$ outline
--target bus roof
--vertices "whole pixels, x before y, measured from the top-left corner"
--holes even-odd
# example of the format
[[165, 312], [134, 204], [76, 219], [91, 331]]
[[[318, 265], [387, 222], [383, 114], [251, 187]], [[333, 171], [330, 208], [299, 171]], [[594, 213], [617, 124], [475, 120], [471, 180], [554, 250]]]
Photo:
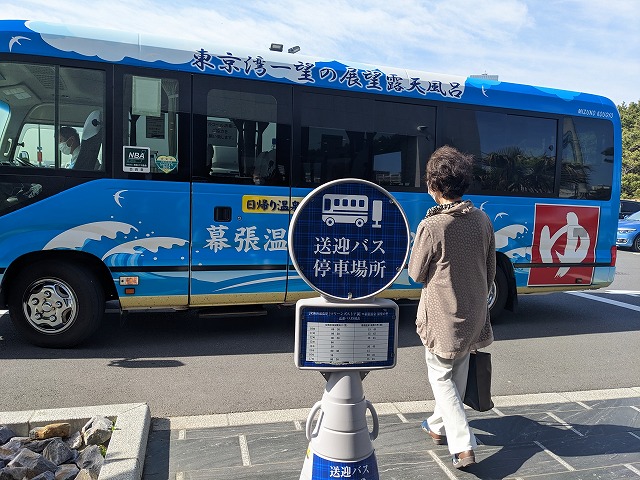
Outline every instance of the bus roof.
[[419, 98], [457, 103], [505, 107], [592, 117], [599, 117], [619, 121], [616, 106], [607, 98], [591, 94], [497, 81], [489, 78], [468, 77], [409, 70], [395, 67], [375, 66], [353, 62], [343, 62], [270, 51], [251, 52], [150, 35], [80, 26], [21, 20], [0, 20], [0, 53], [6, 53], [94, 61], [241, 78], [249, 78], [275, 82], [381, 94], [399, 97]]

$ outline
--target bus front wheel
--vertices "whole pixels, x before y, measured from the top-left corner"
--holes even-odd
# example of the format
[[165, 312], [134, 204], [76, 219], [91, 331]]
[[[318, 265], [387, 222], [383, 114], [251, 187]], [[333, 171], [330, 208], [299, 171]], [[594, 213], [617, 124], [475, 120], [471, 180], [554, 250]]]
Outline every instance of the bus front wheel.
[[500, 316], [503, 312], [507, 301], [508, 293], [508, 283], [506, 275], [501, 267], [497, 265], [496, 274], [489, 293], [488, 302], [490, 313], [492, 323], [493, 322], [497, 321]]
[[66, 348], [75, 346], [88, 338], [100, 325], [104, 312], [104, 293], [96, 277], [85, 267], [66, 263], [47, 261], [40, 264], [36, 263], [28, 266], [15, 278], [9, 293], [9, 309], [10, 317], [16, 329], [30, 342], [39, 346], [55, 348]]

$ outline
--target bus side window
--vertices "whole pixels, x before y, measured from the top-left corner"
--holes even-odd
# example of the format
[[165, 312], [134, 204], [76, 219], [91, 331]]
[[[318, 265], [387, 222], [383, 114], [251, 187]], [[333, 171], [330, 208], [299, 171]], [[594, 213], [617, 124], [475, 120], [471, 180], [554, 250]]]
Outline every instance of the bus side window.
[[209, 179], [222, 183], [232, 183], [264, 185], [288, 185], [288, 149], [276, 147], [283, 141], [281, 133], [284, 126], [277, 123], [278, 105], [275, 97], [265, 94], [211, 89], [207, 91], [206, 112], [206, 161]]
[[[56, 141], [55, 145], [59, 158], [58, 166], [75, 170], [96, 171], [104, 171], [105, 167], [103, 159], [104, 139], [105, 131], [103, 121], [106, 88], [104, 71], [64, 67], [59, 68], [59, 122], [55, 137]], [[66, 149], [60, 151], [61, 137], [61, 131], [69, 132], [68, 128], [72, 128], [78, 135], [79, 145], [71, 141], [67, 140], [74, 148], [70, 152]]]
[[613, 125], [607, 120], [578, 117], [565, 117], [563, 125], [563, 141], [561, 182], [559, 194], [561, 198], [570, 198], [608, 200], [611, 196], [613, 177], [613, 156], [614, 152], [613, 141]]
[[54, 66], [13, 62], [1, 62], [0, 67], [0, 98], [5, 106], [1, 115], [5, 119], [2, 138], [2, 166], [30, 168], [44, 166], [53, 166], [56, 158], [55, 137], [55, 120], [57, 92], [55, 87], [58, 68]]
[[552, 196], [555, 190], [556, 170], [556, 152], [557, 120], [548, 118], [475, 110], [448, 108], [443, 120], [443, 133], [441, 143], [450, 145], [475, 157], [474, 178], [470, 193], [483, 193], [503, 195], [531, 195]]
[[421, 189], [421, 172], [429, 155], [433, 151], [435, 126], [435, 109], [431, 107], [373, 100], [354, 96], [310, 93], [302, 93], [300, 97], [301, 133], [301, 153], [302, 165], [298, 182], [299, 186], [318, 185], [334, 179], [350, 177], [365, 179], [386, 187], [398, 189]]
[[0, 162], [4, 163], [6, 155], [8, 154], [11, 144], [8, 140], [5, 134], [11, 113], [11, 109], [9, 104], [3, 101], [0, 101], [0, 149], [2, 149], [2, 156]]
[[[79, 154], [85, 121], [92, 111], [103, 111], [105, 94], [105, 72], [98, 70], [31, 64], [5, 63], [0, 65], [0, 73], [3, 77], [12, 79], [12, 86], [2, 90], [9, 114], [5, 123], [2, 144], [3, 165], [21, 167], [35, 167], [51, 169], [65, 168], [74, 163]], [[64, 127], [74, 133], [74, 139], [67, 142], [61, 142], [60, 130]], [[99, 147], [95, 154], [95, 158], [85, 169], [93, 171], [97, 164], [101, 168], [101, 153]], [[68, 143], [65, 147], [60, 143]]]
[[352, 177], [373, 180], [372, 150], [373, 130], [373, 108], [374, 104], [371, 100], [339, 95], [304, 93], [300, 95], [301, 147], [302, 166], [298, 182], [299, 186], [318, 185], [335, 179]]
[[150, 151], [150, 172], [168, 175], [178, 175], [178, 161], [179, 83], [177, 79], [144, 77], [128, 74], [124, 76], [124, 125], [129, 127], [124, 129], [123, 145], [127, 146], [148, 147]]

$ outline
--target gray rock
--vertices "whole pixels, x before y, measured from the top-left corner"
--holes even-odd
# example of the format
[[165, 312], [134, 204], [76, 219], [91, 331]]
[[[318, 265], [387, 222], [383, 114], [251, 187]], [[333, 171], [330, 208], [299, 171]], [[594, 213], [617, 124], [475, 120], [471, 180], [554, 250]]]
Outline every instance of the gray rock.
[[101, 454], [98, 446], [94, 445], [90, 445], [80, 452], [80, 454], [76, 460], [76, 465], [82, 470], [88, 470], [94, 480], [97, 479], [101, 468], [104, 462], [104, 459]]
[[52, 438], [48, 439], [42, 440], [31, 440], [25, 443], [23, 447], [32, 451], [36, 453], [42, 453], [46, 447], [54, 439]]
[[9, 441], [12, 438], [16, 436], [15, 431], [14, 433], [11, 429], [4, 425], [0, 425], [0, 445], [5, 443]]
[[96, 480], [97, 477], [93, 477], [88, 469], [81, 469], [78, 474], [75, 478], [75, 480]]
[[32, 478], [32, 480], [55, 480], [55, 476], [53, 472], [47, 471], [37, 476]]
[[14, 437], [5, 443], [2, 447], [7, 449], [16, 451], [16, 452], [22, 448], [23, 448], [26, 443], [30, 442], [30, 439], [27, 437]]
[[7, 463], [12, 460], [14, 456], [18, 453], [19, 449], [9, 449], [4, 447], [0, 447], [0, 461]]
[[74, 451], [70, 448], [59, 438], [55, 438], [47, 445], [42, 453], [44, 457], [57, 465], [60, 465], [74, 458]]
[[85, 445], [98, 445], [103, 444], [109, 440], [112, 433], [113, 423], [108, 418], [100, 416], [93, 416], [85, 425], [81, 430]]
[[25, 448], [19, 452], [11, 462], [9, 462], [6, 468], [11, 467], [25, 467], [29, 472], [28, 478], [31, 478], [47, 471], [55, 472], [57, 465], [56, 465], [45, 458], [41, 455]]
[[72, 434], [66, 439], [64, 441], [67, 445], [68, 446], [73, 449], [80, 449], [83, 445], [83, 440], [82, 436], [79, 431], [77, 431]]
[[55, 480], [74, 480], [80, 471], [78, 467], [74, 464], [64, 464], [59, 466], [55, 473]]
[[113, 422], [109, 419], [103, 416], [94, 416], [82, 427], [81, 432], [83, 434], [91, 428], [94, 427], [99, 426], [106, 429], [111, 429], [113, 426]]
[[23, 478], [27, 477], [29, 472], [27, 468], [21, 467], [4, 467], [0, 472], [0, 480], [23, 480]]

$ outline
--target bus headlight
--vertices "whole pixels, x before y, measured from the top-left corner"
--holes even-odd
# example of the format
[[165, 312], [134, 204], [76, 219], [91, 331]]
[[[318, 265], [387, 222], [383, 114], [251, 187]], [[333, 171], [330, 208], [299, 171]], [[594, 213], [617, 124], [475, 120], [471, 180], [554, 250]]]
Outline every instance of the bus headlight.
[[623, 229], [618, 229], [618, 233], [623, 234], [628, 234], [632, 233], [636, 231], [636, 229], [622, 228]]

